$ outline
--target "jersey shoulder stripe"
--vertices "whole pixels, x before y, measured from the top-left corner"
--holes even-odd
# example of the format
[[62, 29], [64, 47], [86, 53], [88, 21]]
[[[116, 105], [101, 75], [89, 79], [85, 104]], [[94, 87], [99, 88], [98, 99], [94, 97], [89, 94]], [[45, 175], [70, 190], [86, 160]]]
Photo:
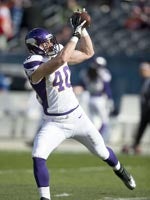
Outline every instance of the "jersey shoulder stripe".
[[31, 61], [33, 62], [24, 63], [24, 68], [27, 69], [31, 69], [35, 67], [35, 66], [39, 66], [41, 64], [45, 62], [39, 61]]
[[43, 60], [43, 56], [41, 55], [30, 55], [32, 56], [28, 56], [25, 60], [24, 63], [30, 62], [33, 61], [42, 61]]
[[31, 55], [33, 56], [29, 56], [28, 59], [27, 57], [23, 64], [25, 69], [31, 69], [35, 67], [36, 66], [38, 66], [44, 62], [43, 57], [44, 56], [38, 55]]

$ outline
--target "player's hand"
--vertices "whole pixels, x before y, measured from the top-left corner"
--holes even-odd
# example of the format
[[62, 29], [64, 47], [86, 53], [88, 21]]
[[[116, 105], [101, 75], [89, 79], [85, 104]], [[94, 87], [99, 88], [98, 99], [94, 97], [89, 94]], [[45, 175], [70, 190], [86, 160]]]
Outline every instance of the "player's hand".
[[73, 29], [75, 30], [76, 28], [80, 23], [81, 18], [80, 15], [81, 12], [78, 10], [74, 12], [73, 12], [72, 16], [70, 18], [70, 22]]
[[81, 20], [81, 15], [80, 17], [81, 11], [77, 10], [79, 11], [74, 12], [70, 19], [70, 22], [74, 32], [73, 31], [73, 36], [75, 36], [79, 38], [79, 40], [81, 36], [81, 32], [85, 23], [86, 23], [86, 20], [82, 21]]
[[82, 33], [83, 26], [86, 22], [87, 21], [83, 21], [81, 24], [76, 27], [73, 33], [73, 36], [75, 36], [79, 38], [80, 40], [81, 36], [81, 31]]
[[73, 12], [72, 16], [70, 18], [70, 22], [73, 29], [74, 27], [74, 29], [79, 25], [81, 24], [81, 13], [86, 12], [87, 13], [86, 9], [84, 8], [81, 10], [78, 9], [77, 11]]

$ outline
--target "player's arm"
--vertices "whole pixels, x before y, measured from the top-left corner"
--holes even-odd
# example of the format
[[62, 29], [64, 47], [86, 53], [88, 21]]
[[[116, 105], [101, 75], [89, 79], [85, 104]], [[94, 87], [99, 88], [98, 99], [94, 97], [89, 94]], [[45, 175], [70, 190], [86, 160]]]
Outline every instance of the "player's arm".
[[[75, 60], [80, 60], [80, 62], [86, 59], [87, 59], [93, 55], [93, 53], [91, 53], [92, 45], [91, 39], [90, 38], [88, 34], [84, 35], [82, 29], [83, 29], [83, 25], [87, 22], [85, 21], [77, 20], [77, 23], [72, 25], [74, 32], [73, 31], [73, 36], [70, 40], [55, 58], [52, 59], [45, 63], [41, 64], [33, 74], [32, 73], [31, 79], [33, 83], [36, 83], [40, 81], [41, 79], [49, 74], [53, 73], [55, 71], [61, 66], [72, 59], [69, 58], [73, 55], [73, 59], [76, 64], [77, 63], [79, 62], [75, 62]], [[83, 47], [83, 44], [84, 42], [85, 46], [84, 48], [82, 47], [82, 51], [75, 51], [75, 50], [78, 40], [81, 38], [81, 43]], [[81, 31], [83, 36], [81, 37]], [[83, 55], [83, 59], [82, 57]]]
[[[32, 75], [31, 78], [32, 82], [35, 83], [39, 82], [42, 78], [49, 74], [53, 73], [55, 71], [62, 65], [66, 62], [68, 62], [68, 61], [76, 46], [77, 42], [76, 38], [73, 37], [57, 56], [45, 63], [42, 63]], [[73, 40], [74, 39], [76, 40]]]
[[[81, 35], [81, 30], [85, 22], [81, 22], [75, 27], [74, 31], [73, 36], [70, 40], [65, 46], [58, 54], [58, 55], [45, 63], [42, 63], [34, 72], [31, 76], [31, 80], [33, 83], [37, 83], [38, 82], [44, 77], [52, 73], [58, 69], [61, 66], [67, 62], [69, 62], [69, 60], [75, 49], [78, 41]], [[75, 58], [78, 59], [78, 57]]]
[[80, 40], [80, 45], [78, 50], [74, 50], [68, 62], [70, 63], [68, 64], [75, 64], [83, 62], [83, 61], [88, 59], [92, 57], [94, 54], [94, 50], [92, 41], [86, 29], [84, 28], [82, 31], [81, 37]]

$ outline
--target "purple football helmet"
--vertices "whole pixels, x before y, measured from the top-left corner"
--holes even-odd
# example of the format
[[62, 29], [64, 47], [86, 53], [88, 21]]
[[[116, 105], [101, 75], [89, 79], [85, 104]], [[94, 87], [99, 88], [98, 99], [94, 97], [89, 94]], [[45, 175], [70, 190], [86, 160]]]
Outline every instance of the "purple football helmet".
[[[30, 53], [35, 54], [41, 55], [52, 56], [56, 54], [60, 51], [59, 44], [58, 44], [56, 39], [54, 35], [50, 33], [46, 30], [42, 28], [35, 28], [28, 32], [28, 33], [25, 38], [25, 43]], [[40, 47], [41, 44], [48, 41], [50, 41], [52, 45], [53, 46], [48, 46], [44, 48]]]

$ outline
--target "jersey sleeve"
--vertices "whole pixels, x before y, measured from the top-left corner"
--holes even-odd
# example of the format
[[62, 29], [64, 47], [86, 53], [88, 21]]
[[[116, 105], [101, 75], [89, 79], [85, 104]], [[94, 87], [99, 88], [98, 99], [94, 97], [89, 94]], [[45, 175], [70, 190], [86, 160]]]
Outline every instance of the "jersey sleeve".
[[[58, 55], [56, 55], [49, 57], [44, 57], [41, 55], [32, 55], [27, 58], [26, 59], [23, 63], [24, 68], [25, 72], [30, 79], [31, 76], [34, 72], [41, 64], [46, 62], [51, 59], [57, 56]], [[64, 48], [63, 45], [59, 44], [60, 51]]]
[[44, 63], [43, 57], [39, 55], [33, 55], [29, 57], [24, 61], [23, 65], [24, 67], [24, 69], [28, 77], [32, 77], [31, 76], [38, 67], [43, 63]]

